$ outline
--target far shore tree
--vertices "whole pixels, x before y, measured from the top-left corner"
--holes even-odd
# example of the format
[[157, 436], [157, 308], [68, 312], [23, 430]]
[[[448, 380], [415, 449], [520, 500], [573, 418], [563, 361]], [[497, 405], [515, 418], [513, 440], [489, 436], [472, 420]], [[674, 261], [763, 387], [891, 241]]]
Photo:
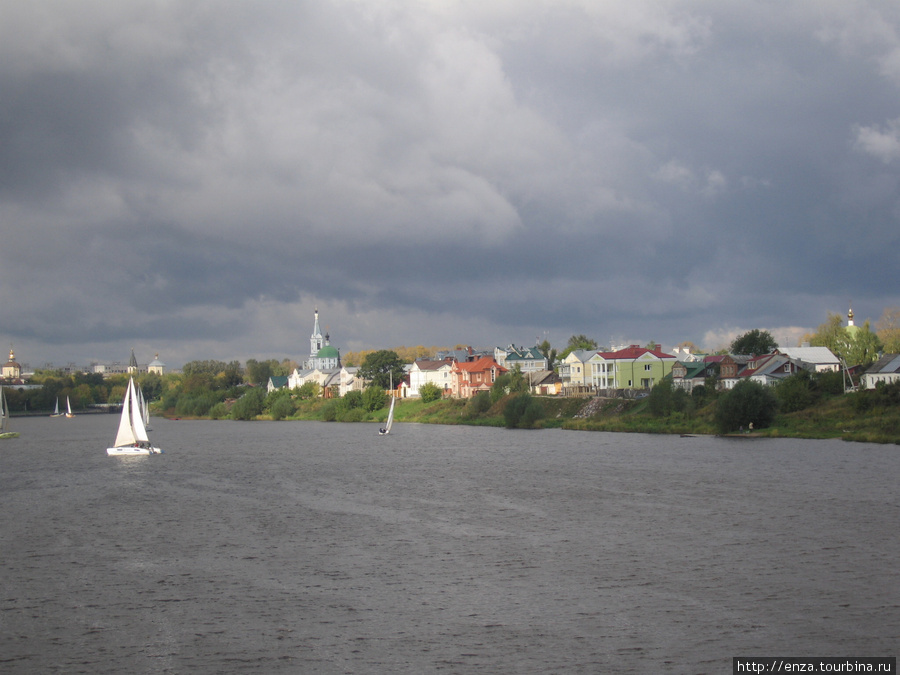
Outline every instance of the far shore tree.
[[767, 330], [753, 329], [735, 338], [730, 345], [731, 354], [752, 355], [758, 355], [769, 354], [779, 346], [773, 336]]
[[386, 390], [399, 385], [404, 375], [404, 364], [397, 353], [391, 350], [381, 350], [367, 355], [358, 372], [358, 376], [376, 386]]

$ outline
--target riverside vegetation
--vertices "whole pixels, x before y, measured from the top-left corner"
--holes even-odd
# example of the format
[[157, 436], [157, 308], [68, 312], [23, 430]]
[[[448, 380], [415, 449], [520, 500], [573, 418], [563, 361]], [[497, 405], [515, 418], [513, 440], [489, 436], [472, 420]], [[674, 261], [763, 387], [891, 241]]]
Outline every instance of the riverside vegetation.
[[[842, 374], [801, 372], [770, 388], [750, 381], [741, 382], [730, 391], [719, 391], [713, 379], [689, 392], [675, 388], [668, 378], [639, 399], [537, 397], [528, 393], [526, 377], [516, 371], [498, 377], [490, 392], [483, 392], [470, 399], [444, 399], [437, 387], [424, 387], [421, 398], [398, 400], [395, 410], [396, 422], [476, 425], [526, 429], [554, 428], [593, 431], [695, 435], [724, 434], [757, 437], [838, 438], [852, 441], [900, 444], [900, 383], [845, 393]], [[295, 390], [277, 390], [267, 394], [263, 388], [233, 388], [224, 393], [232, 396], [211, 396], [212, 392], [183, 395], [174, 390], [163, 396], [156, 409], [166, 415], [246, 420], [308, 420], [382, 423], [386, 418], [389, 395], [378, 385], [337, 398], [323, 398], [317, 384], [309, 383]]]
[[[662, 381], [641, 399], [532, 397], [523, 374], [514, 371], [498, 377], [491, 390], [469, 399], [443, 399], [437, 386], [423, 387], [420, 398], [398, 400], [395, 411], [396, 422], [497, 426], [511, 428], [558, 428], [593, 431], [698, 435], [733, 434], [760, 437], [837, 438], [854, 441], [900, 444], [900, 383], [845, 394], [842, 374], [799, 372], [771, 388], [747, 381], [728, 391], [719, 391], [714, 377], [690, 393], [674, 387], [670, 378]], [[342, 397], [323, 398], [319, 386], [312, 382], [293, 390], [280, 389], [268, 394], [263, 385], [270, 371], [264, 369], [254, 377], [261, 364], [248, 362], [246, 371], [236, 362], [203, 361], [186, 364], [181, 374], [142, 374], [138, 379], [154, 413], [171, 417], [246, 420], [309, 420], [382, 423], [386, 419], [389, 397], [385, 390], [396, 364], [386, 360], [382, 367], [388, 379], [362, 391], [353, 391]], [[44, 388], [24, 391], [8, 388], [8, 403], [14, 415], [50, 411], [57, 397], [70, 396], [77, 410], [95, 403], [120, 402], [129, 376], [105, 378], [95, 375], [69, 377], [48, 373], [41, 375]]]

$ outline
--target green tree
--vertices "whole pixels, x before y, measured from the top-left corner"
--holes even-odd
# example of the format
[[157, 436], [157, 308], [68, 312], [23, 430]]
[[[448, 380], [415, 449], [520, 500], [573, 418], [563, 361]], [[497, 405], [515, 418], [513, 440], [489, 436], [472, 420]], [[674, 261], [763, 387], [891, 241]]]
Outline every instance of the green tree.
[[495, 403], [505, 396], [509, 394], [528, 392], [530, 388], [527, 378], [521, 369], [518, 363], [514, 369], [496, 377], [491, 389], [490, 395], [492, 403]]
[[281, 420], [294, 415], [295, 409], [291, 396], [283, 396], [278, 398], [270, 408], [270, 413], [274, 421], [275, 420]]
[[533, 428], [536, 422], [542, 418], [544, 414], [543, 407], [539, 401], [535, 399], [528, 393], [521, 393], [507, 401], [504, 410], [504, 417], [506, 428], [519, 428], [526, 429]]
[[871, 331], [868, 319], [864, 324], [855, 331], [851, 333], [847, 341], [846, 351], [844, 359], [848, 366], [853, 365], [868, 366], [875, 362], [878, 358], [878, 354], [882, 349], [882, 344], [876, 333]]
[[265, 393], [264, 389], [256, 387], [250, 389], [233, 404], [231, 411], [231, 417], [236, 420], [250, 420], [254, 419], [262, 412]]
[[862, 327], [845, 327], [841, 315], [829, 313], [827, 321], [819, 326], [814, 334], [804, 336], [804, 340], [815, 346], [822, 346], [826, 347], [842, 360], [845, 366], [868, 365], [874, 362], [882, 345], [877, 335], [872, 332], [867, 320]]
[[299, 398], [305, 400], [313, 399], [320, 396], [322, 388], [316, 381], [306, 381], [299, 387], [294, 390]]
[[340, 403], [340, 409], [349, 410], [355, 408], [363, 407], [363, 393], [358, 390], [353, 390], [346, 393], [343, 397], [339, 399]]
[[598, 343], [594, 340], [582, 334], [578, 335], [574, 335], [569, 338], [566, 348], [558, 355], [558, 359], [562, 360], [572, 352], [579, 349], [589, 351], [598, 349]]
[[893, 307], [884, 309], [882, 316], [876, 324], [876, 332], [878, 337], [881, 341], [885, 352], [891, 354], [895, 354], [900, 353], [900, 307]]
[[443, 391], [439, 386], [432, 382], [428, 382], [419, 388], [419, 393], [421, 400], [425, 403], [433, 402], [442, 399]]
[[255, 385], [266, 385], [269, 379], [274, 373], [274, 368], [278, 366], [277, 360], [269, 360], [260, 362], [255, 359], [247, 359], [245, 370], [248, 382]]
[[466, 405], [466, 416], [470, 418], [477, 417], [487, 412], [492, 405], [490, 393], [483, 391], [481, 391], [471, 398], [468, 401]]
[[779, 409], [783, 412], [788, 413], [806, 409], [817, 399], [812, 375], [807, 370], [800, 370], [799, 372], [785, 379], [776, 386], [775, 393], [779, 402]]
[[159, 398], [162, 392], [163, 386], [162, 378], [159, 374], [154, 372], [145, 374], [140, 381], [140, 385], [145, 398], [148, 401], [154, 400]]
[[732, 354], [751, 355], [758, 355], [769, 354], [778, 348], [778, 344], [770, 333], [764, 330], [753, 329], [735, 338], [730, 345], [730, 350]]
[[731, 390], [720, 397], [717, 403], [714, 418], [720, 432], [727, 433], [743, 428], [748, 429], [751, 424], [756, 428], [764, 428], [770, 426], [778, 410], [778, 400], [770, 388], [751, 380], [742, 380]]
[[216, 380], [221, 383], [221, 388], [231, 388], [244, 382], [244, 372], [239, 361], [234, 360], [225, 365], [225, 368], [216, 376]]
[[404, 364], [396, 352], [389, 350], [380, 350], [366, 355], [363, 365], [359, 367], [358, 375], [372, 385], [385, 390], [389, 389], [393, 386], [398, 386], [404, 375]]
[[386, 404], [388, 397], [384, 389], [377, 386], [368, 386], [363, 392], [363, 408], [370, 413], [383, 408]]
[[548, 370], [553, 370], [554, 368], [557, 357], [557, 350], [551, 347], [551, 343], [546, 339], [538, 345], [538, 349], [547, 360], [547, 366]]
[[670, 415], [674, 407], [674, 385], [671, 378], [666, 377], [658, 383], [652, 387], [648, 397], [648, 407], [652, 415], [658, 417], [662, 417]]
[[213, 378], [217, 375], [225, 370], [227, 364], [225, 362], [213, 360], [198, 360], [185, 363], [182, 369], [182, 373], [187, 377], [198, 374], [203, 374]]

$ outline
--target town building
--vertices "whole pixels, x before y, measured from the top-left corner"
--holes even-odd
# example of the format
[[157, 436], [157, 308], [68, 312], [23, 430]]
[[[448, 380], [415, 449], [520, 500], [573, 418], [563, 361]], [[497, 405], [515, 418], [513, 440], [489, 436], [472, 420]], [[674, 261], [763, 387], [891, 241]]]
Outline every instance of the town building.
[[411, 366], [409, 370], [409, 380], [408, 397], [419, 397], [421, 388], [428, 383], [433, 384], [442, 390], [444, 396], [452, 396], [453, 366], [454, 362], [452, 358], [440, 360], [418, 359]]
[[21, 366], [15, 359], [14, 351], [11, 345], [8, 360], [2, 367], [0, 371], [0, 376], [7, 381], [16, 382], [20, 380], [22, 371]]
[[900, 354], [887, 354], [881, 356], [878, 360], [869, 367], [861, 377], [862, 382], [861, 387], [869, 389], [873, 389], [880, 384], [882, 385], [893, 384], [900, 381]]
[[495, 348], [494, 353], [494, 358], [497, 363], [508, 370], [512, 371], [518, 366], [519, 370], [524, 373], [546, 370], [548, 366], [547, 358], [543, 355], [537, 347], [518, 347], [511, 343], [506, 349], [499, 348]]
[[159, 360], [159, 355], [158, 352], [155, 356], [154, 360], [149, 363], [147, 369], [149, 373], [154, 373], [159, 375], [163, 375], [165, 371], [165, 364]]
[[318, 308], [314, 309], [314, 326], [312, 334], [310, 338], [310, 353], [309, 358], [303, 363], [303, 369], [310, 370], [316, 369], [321, 370], [341, 369], [341, 360], [339, 351], [334, 347], [330, 345], [330, 337], [327, 333], [323, 336], [320, 328]]
[[457, 398], [470, 398], [483, 391], [489, 392], [496, 378], [508, 370], [500, 366], [492, 357], [486, 356], [475, 361], [467, 362], [454, 362], [452, 368], [452, 395]]

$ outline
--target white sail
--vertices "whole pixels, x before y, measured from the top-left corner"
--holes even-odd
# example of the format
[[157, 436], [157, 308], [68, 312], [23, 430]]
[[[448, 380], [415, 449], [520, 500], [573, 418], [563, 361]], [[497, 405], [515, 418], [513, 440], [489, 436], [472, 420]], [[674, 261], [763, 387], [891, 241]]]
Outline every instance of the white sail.
[[0, 388], [0, 433], [8, 431], [9, 417], [8, 407], [5, 394], [1, 385]]
[[67, 410], [66, 417], [70, 418], [75, 416], [72, 412], [69, 396], [67, 396]]
[[60, 416], [59, 407], [59, 400], [57, 396], [54, 412], [51, 416], [56, 417]]
[[132, 397], [131, 401], [132, 405], [132, 424], [134, 435], [137, 441], [142, 442], [149, 442], [149, 440], [143, 418], [143, 412], [140, 400], [140, 396], [136, 393], [139, 389], [134, 383], [132, 378], [130, 384], [132, 391]]
[[386, 427], [386, 431], [390, 432], [392, 427], [394, 414], [394, 408], [396, 397], [392, 397], [391, 403], [387, 420]]
[[150, 431], [150, 425], [149, 406], [147, 401], [144, 397], [141, 387], [136, 384], [136, 389], [138, 396], [141, 412], [145, 430]]
[[392, 396], [388, 416], [384, 427], [379, 430], [379, 435], [386, 435], [390, 433], [393, 422], [394, 412], [394, 405], [397, 397]]
[[131, 403], [133, 382], [130, 382], [125, 394], [120, 422], [114, 445], [116, 447], [120, 447], [132, 445], [138, 440], [134, 434], [131, 419]]

